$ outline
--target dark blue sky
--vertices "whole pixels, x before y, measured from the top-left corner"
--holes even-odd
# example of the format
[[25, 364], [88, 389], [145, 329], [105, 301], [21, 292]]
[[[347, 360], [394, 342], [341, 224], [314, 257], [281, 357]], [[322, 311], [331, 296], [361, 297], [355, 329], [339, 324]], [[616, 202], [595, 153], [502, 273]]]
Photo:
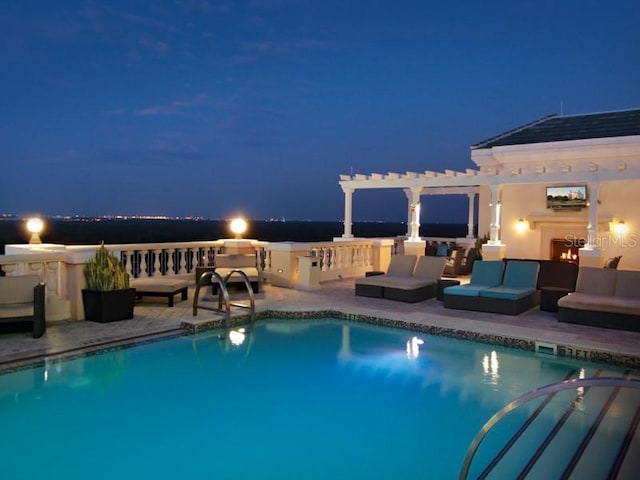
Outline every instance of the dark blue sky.
[[[7, 2], [0, 13], [1, 90], [0, 155], [2, 162], [0, 212], [55, 214], [148, 214], [223, 218], [242, 212], [251, 218], [341, 220], [344, 197], [338, 183], [339, 173], [377, 173], [471, 168], [469, 145], [551, 113], [577, 114], [640, 107], [640, 4], [637, 0], [495, 1], [475, 2], [302, 0], [50, 1]], [[354, 220], [406, 220], [406, 198], [401, 191], [355, 192]], [[424, 200], [422, 221], [466, 221], [466, 210]]]

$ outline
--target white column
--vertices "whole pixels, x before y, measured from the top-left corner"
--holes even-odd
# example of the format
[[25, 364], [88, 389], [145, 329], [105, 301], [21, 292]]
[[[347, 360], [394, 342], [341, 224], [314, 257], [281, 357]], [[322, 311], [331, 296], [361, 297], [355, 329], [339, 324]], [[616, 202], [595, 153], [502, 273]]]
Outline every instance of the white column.
[[468, 214], [468, 232], [466, 238], [474, 238], [473, 232], [474, 228], [474, 216], [475, 192], [467, 194], [469, 199]]
[[411, 236], [412, 212], [412, 194], [411, 190], [407, 188], [408, 189], [404, 189], [405, 194], [407, 198], [407, 223], [406, 221], [407, 227], [406, 235], [409, 239]]
[[500, 197], [501, 185], [490, 185], [491, 193], [491, 213], [490, 236], [489, 245], [501, 245], [500, 236]]
[[342, 188], [345, 195], [344, 220], [344, 232], [342, 236], [344, 238], [353, 238], [352, 229], [352, 198], [354, 190], [355, 189], [343, 187]]
[[597, 250], [596, 240], [598, 212], [598, 192], [599, 182], [593, 182], [589, 184], [589, 196], [590, 200], [589, 209], [589, 223], [587, 227], [587, 239], [584, 248], [588, 250]]
[[422, 187], [412, 187], [409, 189], [405, 189], [405, 194], [407, 195], [409, 202], [409, 215], [408, 222], [409, 226], [408, 235], [410, 241], [420, 240], [419, 230], [420, 226], [420, 210], [421, 206], [420, 201], [420, 196], [422, 191]]

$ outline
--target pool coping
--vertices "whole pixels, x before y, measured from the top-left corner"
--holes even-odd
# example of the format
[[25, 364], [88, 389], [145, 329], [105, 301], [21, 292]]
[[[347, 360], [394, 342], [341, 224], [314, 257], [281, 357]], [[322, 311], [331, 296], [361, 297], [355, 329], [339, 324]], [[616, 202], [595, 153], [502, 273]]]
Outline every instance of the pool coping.
[[[266, 310], [256, 313], [256, 320], [277, 318], [288, 319], [310, 319], [328, 317], [357, 322], [404, 329], [435, 335], [456, 338], [488, 344], [492, 344], [554, 356], [570, 359], [583, 360], [603, 363], [630, 368], [640, 369], [640, 356], [617, 352], [613, 352], [593, 346], [578, 345], [570, 342], [551, 341], [542, 336], [536, 339], [528, 338], [524, 335], [502, 334], [483, 332], [477, 329], [465, 329], [406, 320], [392, 319], [368, 314], [350, 313], [335, 309], [319, 310], [290, 311], [284, 310]], [[219, 318], [215, 319], [190, 319], [182, 321], [181, 328], [190, 333], [195, 333], [214, 328], [224, 327], [224, 321]], [[250, 315], [240, 315], [231, 318], [231, 326], [236, 326], [246, 322], [250, 319]]]
[[[368, 314], [352, 313], [336, 309], [316, 310], [289, 310], [267, 309], [256, 313], [255, 321], [274, 319], [297, 320], [328, 318], [402, 329], [424, 333], [431, 335], [451, 337], [486, 344], [491, 344], [548, 355], [552, 358], [556, 356], [563, 358], [597, 362], [636, 369], [640, 369], [640, 356], [610, 351], [596, 347], [573, 344], [569, 342], [548, 341], [529, 338], [527, 335], [499, 334], [485, 332], [472, 328], [459, 328], [406, 320], [394, 319]], [[181, 319], [180, 327], [141, 335], [137, 335], [86, 345], [0, 362], [0, 374], [10, 373], [16, 371], [43, 365], [49, 362], [58, 362], [109, 351], [133, 347], [139, 345], [202, 332], [215, 329], [225, 328], [225, 322], [223, 317]], [[245, 325], [251, 321], [249, 313], [231, 316], [229, 327]]]

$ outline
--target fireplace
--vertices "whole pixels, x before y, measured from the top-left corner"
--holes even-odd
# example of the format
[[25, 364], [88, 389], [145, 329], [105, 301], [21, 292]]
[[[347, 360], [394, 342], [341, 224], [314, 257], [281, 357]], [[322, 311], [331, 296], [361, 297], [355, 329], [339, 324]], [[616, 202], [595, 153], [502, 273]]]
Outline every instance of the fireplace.
[[550, 256], [551, 260], [572, 262], [577, 263], [579, 262], [579, 249], [585, 246], [585, 240], [577, 238], [569, 239], [563, 238], [565, 239], [551, 239], [551, 254]]

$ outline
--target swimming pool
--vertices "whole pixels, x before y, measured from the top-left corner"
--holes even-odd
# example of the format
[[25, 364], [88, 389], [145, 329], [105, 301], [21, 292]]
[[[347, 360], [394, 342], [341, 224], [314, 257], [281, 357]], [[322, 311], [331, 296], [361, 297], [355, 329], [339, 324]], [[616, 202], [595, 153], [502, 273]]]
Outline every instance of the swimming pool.
[[482, 425], [505, 404], [533, 388], [562, 380], [574, 369], [582, 376], [622, 374], [622, 370], [608, 365], [586, 363], [444, 337], [434, 337], [409, 331], [327, 319], [323, 320], [271, 320], [257, 323], [252, 330], [235, 331], [229, 336], [220, 331], [180, 337], [44, 365], [0, 376], [0, 450], [3, 478], [111, 478], [118, 476], [147, 478], [298, 479], [456, 478], [468, 445]]

